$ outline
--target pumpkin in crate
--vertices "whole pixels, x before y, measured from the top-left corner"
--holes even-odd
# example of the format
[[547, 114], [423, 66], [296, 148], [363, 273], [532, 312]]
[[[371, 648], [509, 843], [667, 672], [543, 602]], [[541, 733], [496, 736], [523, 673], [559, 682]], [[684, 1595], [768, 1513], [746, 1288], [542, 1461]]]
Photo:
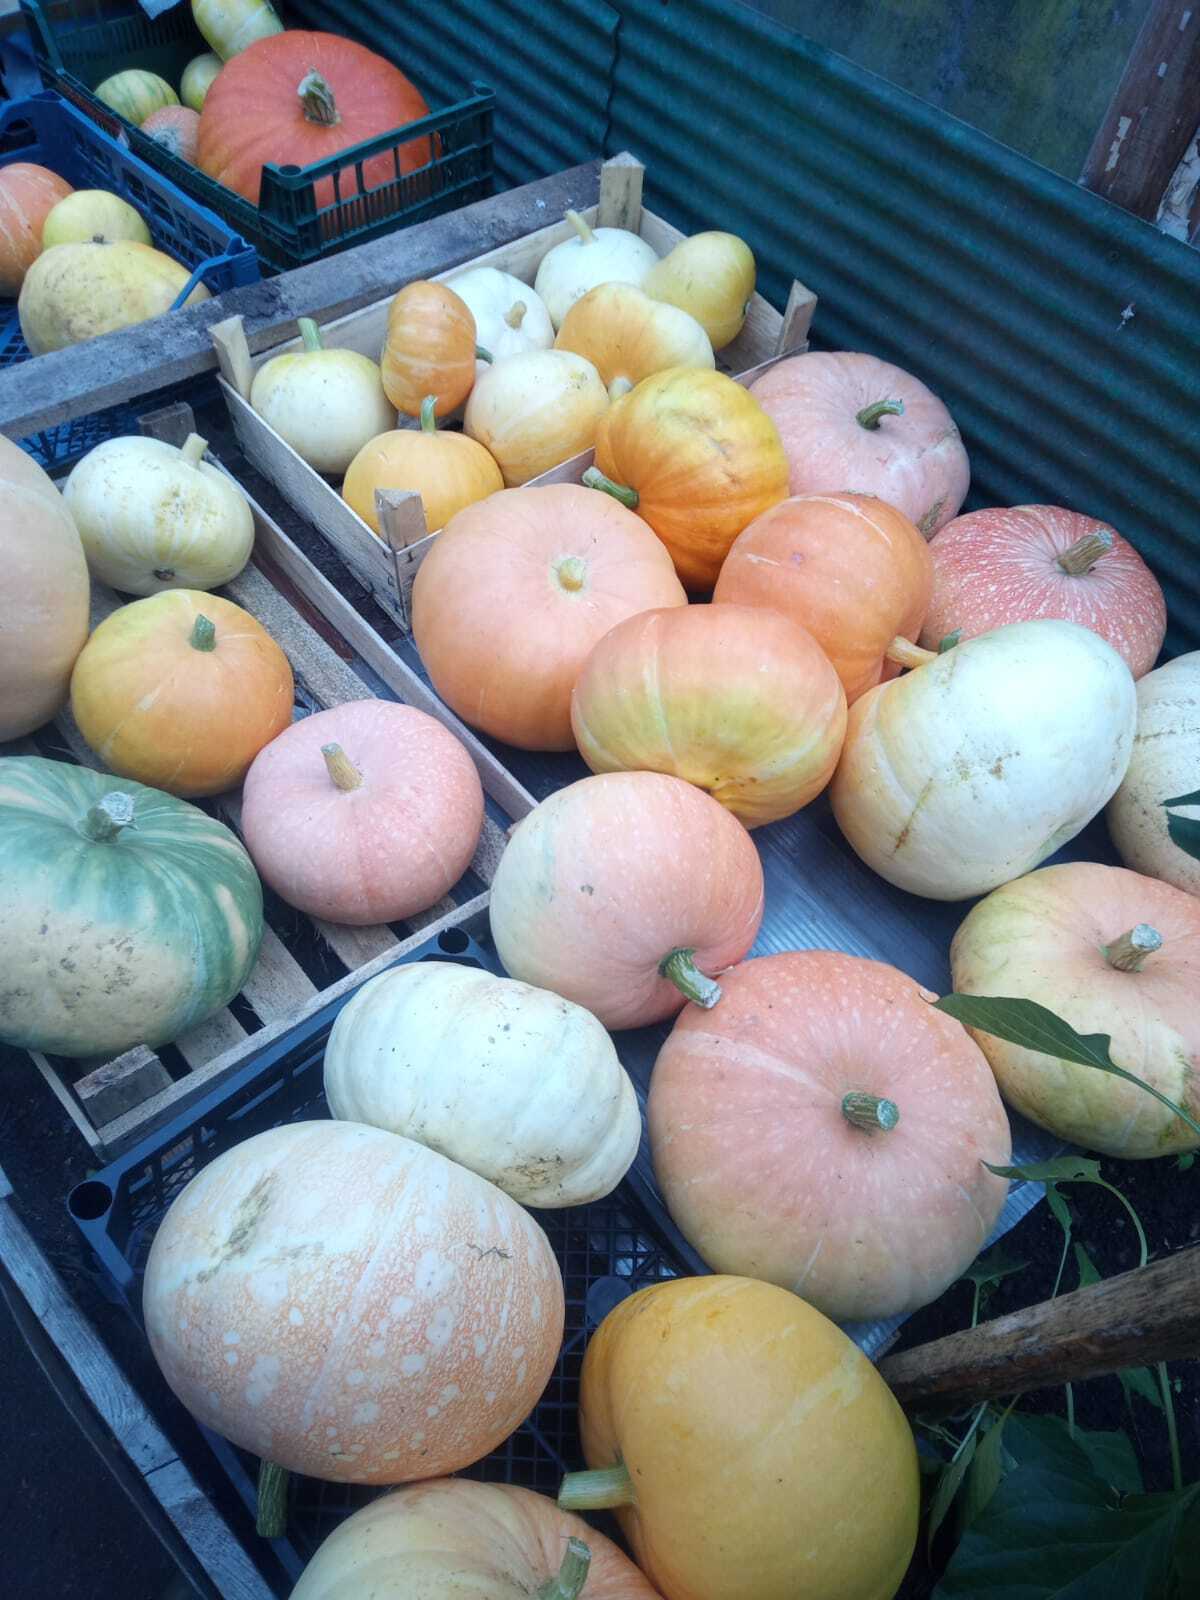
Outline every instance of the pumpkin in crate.
[[76, 662], [71, 681], [71, 708], [82, 736], [110, 770], [188, 797], [216, 794], [239, 784], [258, 752], [291, 723], [294, 697], [293, 675], [286, 656], [264, 627], [240, 606], [210, 593], [170, 588], [118, 609], [97, 627]]
[[525, 750], [569, 750], [574, 747], [570, 703], [573, 684], [592, 646], [617, 622], [650, 608], [687, 604], [667, 553], [644, 522], [614, 502], [572, 483], [501, 491], [458, 512], [437, 537], [417, 572], [412, 597], [413, 635], [427, 673], [441, 698], [470, 725]]
[[481, 267], [468, 270], [449, 279], [448, 285], [466, 304], [474, 316], [478, 345], [487, 351], [492, 360], [477, 359], [477, 376], [482, 376], [489, 365], [515, 355], [552, 347], [556, 336], [548, 312], [537, 291], [517, 277], [495, 268]]
[[[92, 240], [61, 244], [43, 252], [27, 273], [17, 306], [21, 332], [32, 355], [39, 355], [64, 348], [169, 312], [193, 274], [165, 253], [127, 238], [108, 242]], [[189, 292], [183, 305], [190, 306], [210, 298], [210, 292], [201, 281]]]
[[95, 97], [127, 121], [139, 126], [155, 111], [180, 104], [178, 98], [170, 84], [153, 72], [137, 68], [129, 68], [112, 75], [99, 84], [94, 91]]
[[713, 798], [677, 778], [653, 772], [619, 772], [588, 777], [551, 794], [513, 829], [493, 880], [490, 907], [491, 932], [504, 967], [516, 979], [553, 991], [593, 1012], [610, 1029], [636, 1027], [673, 1017], [689, 999], [706, 1008], [718, 1004], [722, 991], [713, 977], [743, 958], [755, 940], [763, 913], [763, 876], [758, 854], [745, 828]]
[[133, 241], [148, 246], [152, 245], [152, 235], [137, 209], [117, 195], [104, 189], [77, 190], [60, 201], [46, 217], [42, 232], [43, 247], [48, 250], [55, 245], [88, 242], [109, 244], [119, 240]]
[[362, 446], [349, 465], [342, 488], [342, 497], [372, 530], [382, 537], [375, 492], [382, 489], [404, 489], [420, 494], [427, 530], [436, 532], [465, 507], [503, 489], [504, 479], [497, 464], [484, 447], [464, 434], [437, 429], [434, 396], [427, 396], [420, 411], [420, 429], [397, 429], [379, 434]]
[[180, 98], [183, 105], [199, 114], [202, 108], [209, 89], [222, 68], [222, 61], [215, 53], [209, 52], [194, 57], [185, 68], [180, 85]]
[[670, 367], [714, 368], [715, 360], [707, 333], [694, 317], [672, 305], [655, 300], [632, 284], [608, 283], [593, 289], [574, 303], [563, 320], [555, 342], [556, 348], [571, 351], [590, 360], [614, 400], [645, 378]]
[[395, 426], [395, 412], [384, 391], [379, 364], [355, 350], [324, 346], [318, 325], [307, 317], [297, 319], [303, 347], [268, 359], [254, 375], [249, 400], [254, 410], [316, 471], [329, 474], [344, 474], [360, 450], [372, 439]]
[[199, 114], [187, 106], [172, 106], [153, 112], [141, 125], [143, 132], [174, 157], [192, 165], [196, 162], [199, 128]]
[[74, 192], [72, 186], [49, 169], [33, 163], [14, 162], [0, 169], [0, 296], [11, 298], [19, 294], [26, 272], [43, 249], [42, 234], [46, 218], [60, 201]]
[[500, 467], [506, 485], [516, 488], [594, 445], [600, 420], [608, 407], [608, 393], [594, 365], [583, 357], [563, 349], [531, 351], [510, 357], [490, 368], [476, 382], [464, 411], [464, 431], [488, 450]]
[[[291, 30], [258, 39], [225, 63], [203, 100], [196, 162], [206, 174], [258, 205], [262, 168], [266, 163], [303, 168], [373, 138], [429, 116], [429, 107], [415, 86], [383, 57], [344, 37], [327, 33]], [[431, 140], [426, 136], [362, 162], [362, 184], [366, 192], [395, 182], [398, 161], [400, 173], [410, 173], [431, 160]], [[337, 197], [344, 202], [359, 193], [358, 171], [352, 165], [339, 173]], [[335, 200], [334, 178], [327, 177], [313, 185], [318, 210]]]
[[0, 759], [0, 939], [5, 951], [4, 983], [0, 987], [0, 1038], [11, 1044], [73, 1057], [115, 1054], [141, 1043], [153, 1046], [181, 1036], [239, 992], [254, 965], [262, 935], [262, 890], [249, 858], [231, 831], [197, 808], [160, 791], [75, 765], [30, 756]]
[[245, 779], [241, 822], [246, 845], [265, 882], [290, 904], [312, 915], [338, 923], [366, 925], [399, 921], [436, 904], [461, 878], [478, 845], [483, 819], [483, 791], [474, 763], [461, 742], [438, 721], [413, 707], [366, 698], [340, 705], [291, 724], [257, 754]]
[[1167, 808], [1166, 802], [1200, 794], [1200, 650], [1178, 657], [1142, 678], [1137, 685], [1138, 719], [1131, 760], [1121, 784], [1105, 812], [1110, 834], [1125, 866], [1200, 896], [1200, 861], [1173, 838], [1169, 826], [1172, 815], [1184, 824], [1200, 824], [1200, 802]]
[[388, 399], [402, 414], [418, 416], [426, 398], [433, 395], [435, 416], [441, 417], [455, 410], [467, 396], [475, 380], [477, 343], [474, 317], [465, 302], [444, 284], [420, 280], [405, 285], [394, 297], [389, 307], [387, 329], [381, 360], [382, 382]]
[[449, 1473], [481, 1459], [510, 1434], [533, 1409], [555, 1365], [564, 1328], [562, 1275], [543, 1231], [529, 1214], [488, 1182], [419, 1143], [348, 1121], [309, 1121], [276, 1127], [228, 1149], [200, 1171], [176, 1199], [155, 1234], [143, 1280], [143, 1315], [150, 1346], [172, 1391], [204, 1425], [285, 1469], [336, 1482], [387, 1484]]
[[606, 283], [622, 283], [640, 285], [659, 258], [653, 248], [637, 234], [625, 229], [592, 226], [575, 211], [568, 209], [564, 217], [575, 233], [549, 249], [539, 263], [533, 287], [546, 305], [555, 330], [560, 327], [572, 305], [593, 288]]
[[191, 0], [191, 10], [197, 29], [221, 61], [225, 61], [240, 53], [257, 40], [283, 33], [283, 25], [269, 0]]
[[736, 235], [717, 231], [707, 231], [684, 239], [651, 268], [641, 286], [654, 299], [676, 306], [695, 318], [704, 329], [715, 351], [724, 348], [740, 333], [756, 286], [756, 263], [749, 246]]

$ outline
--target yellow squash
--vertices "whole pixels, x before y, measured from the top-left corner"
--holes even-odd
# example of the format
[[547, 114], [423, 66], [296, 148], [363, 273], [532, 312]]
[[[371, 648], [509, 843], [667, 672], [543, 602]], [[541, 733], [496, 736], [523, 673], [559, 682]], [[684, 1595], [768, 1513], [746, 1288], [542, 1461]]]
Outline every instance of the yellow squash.
[[736, 338], [743, 325], [756, 282], [755, 258], [744, 241], [732, 234], [714, 231], [698, 234], [684, 240], [652, 268], [641, 285], [647, 294], [687, 311], [701, 323], [717, 351]]
[[593, 363], [607, 387], [611, 399], [619, 398], [643, 379], [672, 366], [714, 369], [715, 361], [708, 335], [692, 315], [664, 302], [652, 299], [636, 286], [616, 282], [599, 285], [570, 306], [555, 341], [556, 348], [577, 353]]

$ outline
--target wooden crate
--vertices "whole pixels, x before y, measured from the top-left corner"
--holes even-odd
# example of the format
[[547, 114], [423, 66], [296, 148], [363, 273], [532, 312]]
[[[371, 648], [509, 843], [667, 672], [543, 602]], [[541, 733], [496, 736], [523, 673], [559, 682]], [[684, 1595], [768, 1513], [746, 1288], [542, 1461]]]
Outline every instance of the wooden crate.
[[[31, 1052], [32, 1059], [92, 1150], [103, 1157], [116, 1155], [231, 1074], [258, 1048], [325, 1004], [358, 985], [431, 937], [456, 931], [473, 935], [486, 931], [487, 890], [456, 900], [448, 898], [399, 926], [345, 927], [290, 911], [277, 928], [267, 925], [258, 961], [238, 998], [160, 1052], [139, 1045], [112, 1059], [81, 1063]], [[251, 564], [221, 591], [256, 616], [284, 649], [293, 667], [301, 715], [375, 694], [377, 679], [398, 699], [436, 717], [459, 737], [474, 759], [485, 791], [507, 819], [503, 826], [488, 816], [470, 871], [484, 886], [491, 881], [510, 825], [531, 809], [534, 800], [346, 602], [254, 500], [255, 544]], [[69, 758], [92, 767], [100, 766], [67, 712], [21, 745], [23, 751]], [[289, 949], [301, 923], [308, 943], [314, 934], [345, 973], [319, 989]], [[180, 444], [193, 427], [190, 406], [176, 405], [143, 420], [143, 430]], [[93, 583], [93, 626], [124, 602], [112, 590]], [[240, 819], [240, 791], [232, 791], [211, 801], [215, 813], [236, 830]]]
[[[385, 491], [380, 504], [382, 539], [344, 502], [336, 486], [309, 466], [248, 403], [254, 373], [267, 359], [302, 347], [298, 337], [251, 356], [240, 318], [232, 318], [211, 328], [221, 370], [221, 387], [241, 449], [248, 459], [330, 543], [383, 609], [408, 630], [408, 598], [425, 539], [437, 530], [427, 529], [420, 496], [406, 491]], [[735, 340], [718, 353], [718, 367], [747, 384], [778, 359], [805, 351], [817, 296], [795, 281], [783, 314], [757, 293], [752, 296], [744, 327]], [[623, 227], [638, 232], [662, 257], [686, 236], [642, 205], [643, 167], [633, 156], [623, 153], [601, 167], [599, 202], [580, 213], [594, 225]], [[446, 280], [474, 267], [493, 266], [532, 284], [543, 256], [552, 246], [573, 236], [572, 224], [562, 217], [522, 238], [433, 275]], [[384, 341], [390, 296], [321, 327], [326, 347], [350, 348], [378, 360]], [[591, 461], [591, 452], [564, 465], [567, 481], [577, 481]], [[533, 482], [564, 481], [557, 468]]]

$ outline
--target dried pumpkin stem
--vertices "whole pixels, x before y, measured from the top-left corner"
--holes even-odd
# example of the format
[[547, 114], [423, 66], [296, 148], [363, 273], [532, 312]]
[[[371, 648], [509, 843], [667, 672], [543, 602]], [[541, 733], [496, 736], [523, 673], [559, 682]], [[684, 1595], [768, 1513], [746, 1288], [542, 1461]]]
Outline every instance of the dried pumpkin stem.
[[110, 843], [115, 841], [126, 827], [135, 826], [133, 822], [135, 803], [133, 795], [122, 791], [111, 791], [89, 808], [80, 823], [80, 830], [88, 840], [98, 843]]
[[329, 775], [336, 787], [343, 792], [349, 792], [363, 786], [363, 773], [352, 763], [338, 743], [332, 742], [321, 747], [321, 752], [324, 758]]
[[1111, 530], [1105, 529], [1086, 534], [1072, 544], [1058, 556], [1057, 563], [1061, 570], [1072, 576], [1086, 575], [1104, 555], [1113, 549], [1113, 534]]
[[635, 1504], [636, 1498], [632, 1479], [624, 1463], [619, 1462], [611, 1467], [570, 1473], [562, 1480], [557, 1503], [561, 1509], [578, 1511], [608, 1509]]
[[436, 406], [438, 398], [434, 395], [428, 395], [422, 400], [419, 415], [421, 432], [431, 434], [437, 432]]
[[896, 416], [903, 415], [905, 408], [903, 400], [897, 399], [884, 399], [866, 406], [856, 414], [856, 422], [865, 429], [873, 431], [878, 428], [883, 417], [891, 415]]
[[722, 991], [717, 982], [703, 973], [694, 963], [695, 948], [679, 948], [665, 955], [659, 966], [659, 974], [675, 985], [686, 998], [706, 1009], [711, 1009], [721, 999]]
[[505, 323], [511, 328], [515, 330], [520, 328], [522, 324], [527, 311], [526, 302], [517, 300], [509, 309], [504, 318]]
[[565, 214], [565, 218], [575, 230], [583, 244], [588, 245], [595, 243], [595, 235], [590, 225], [581, 215], [572, 209], [568, 209]]
[[924, 649], [902, 637], [897, 637], [890, 643], [885, 652], [886, 659], [893, 664], [910, 669], [923, 666], [937, 659], [938, 652]]
[[194, 649], [204, 652], [215, 650], [216, 640], [216, 633], [215, 626], [209, 618], [201, 614], [196, 617], [192, 631], [189, 637], [189, 642]]
[[899, 1107], [892, 1101], [866, 1092], [852, 1091], [844, 1095], [841, 1105], [842, 1114], [851, 1125], [868, 1133], [887, 1132], [895, 1128], [899, 1120]]
[[1152, 927], [1146, 924], [1139, 924], [1102, 949], [1109, 967], [1130, 973], [1140, 971], [1147, 956], [1160, 949], [1163, 942], [1162, 936]]
[[260, 1462], [257, 1487], [256, 1532], [262, 1538], [282, 1538], [286, 1532], [287, 1518], [287, 1495], [289, 1475], [286, 1469], [264, 1458]]
[[185, 462], [193, 467], [199, 465], [207, 448], [207, 441], [198, 434], [194, 432], [189, 434], [182, 448], [182, 455]]
[[324, 349], [318, 324], [313, 319], [305, 317], [299, 319], [297, 324], [306, 352], [318, 352]]
[[594, 466], [585, 471], [581, 481], [585, 486], [602, 491], [610, 495], [631, 510], [637, 510], [640, 498], [637, 489], [616, 483]]
[[559, 1572], [538, 1589], [536, 1600], [576, 1600], [585, 1586], [591, 1559], [590, 1547], [582, 1540], [573, 1536], [568, 1539]]
[[342, 120], [337, 108], [332, 88], [326, 79], [315, 69], [310, 69], [298, 85], [297, 93], [302, 102], [304, 116], [311, 122], [324, 126], [334, 126]]

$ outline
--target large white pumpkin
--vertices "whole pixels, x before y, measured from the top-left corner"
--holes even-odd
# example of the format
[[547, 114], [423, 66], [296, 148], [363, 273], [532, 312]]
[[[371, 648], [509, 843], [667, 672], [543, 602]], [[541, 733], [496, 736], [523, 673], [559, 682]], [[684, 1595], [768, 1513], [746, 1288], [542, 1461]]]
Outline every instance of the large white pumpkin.
[[592, 227], [573, 210], [565, 214], [576, 234], [552, 247], [541, 260], [535, 279], [534, 288], [545, 304], [555, 329], [559, 328], [572, 304], [593, 288], [603, 283], [618, 282], [640, 286], [659, 259], [653, 247], [635, 233], [620, 228]]
[[613, 1191], [634, 1160], [640, 1139], [641, 1120], [635, 1091], [603, 1026], [589, 1011], [548, 991], [453, 963], [425, 962], [399, 967], [370, 979], [338, 1015], [325, 1052], [325, 1091], [333, 1116], [377, 1126], [423, 1143], [489, 1179], [519, 1202], [536, 1207], [562, 1207], [596, 1200]]
[[448, 285], [467, 305], [475, 319], [477, 344], [488, 352], [492, 363], [479, 358], [476, 365], [477, 378], [486, 372], [489, 365], [528, 351], [551, 348], [554, 343], [554, 328], [545, 305], [536, 291], [514, 275], [489, 267], [472, 268], [449, 280]]
[[145, 1274], [142, 1309], [151, 1347], [172, 1390], [200, 1421], [244, 1448], [287, 1469], [335, 1481], [390, 1483], [451, 1472], [480, 1459], [511, 1433], [534, 1407], [556, 1360], [563, 1329], [563, 1282], [546, 1237], [530, 1216], [494, 1186], [423, 1146], [374, 1128], [343, 1122], [303, 1122], [265, 1132], [226, 1152], [201, 1171], [176, 1199], [155, 1236]]
[[1165, 809], [1162, 801], [1200, 791], [1200, 650], [1175, 659], [1144, 676], [1137, 684], [1138, 720], [1132, 755], [1124, 780], [1109, 805], [1106, 816], [1112, 838], [1126, 866], [1200, 896], [1200, 862], [1173, 842], [1168, 831], [1168, 815], [1200, 822], [1200, 806]]

